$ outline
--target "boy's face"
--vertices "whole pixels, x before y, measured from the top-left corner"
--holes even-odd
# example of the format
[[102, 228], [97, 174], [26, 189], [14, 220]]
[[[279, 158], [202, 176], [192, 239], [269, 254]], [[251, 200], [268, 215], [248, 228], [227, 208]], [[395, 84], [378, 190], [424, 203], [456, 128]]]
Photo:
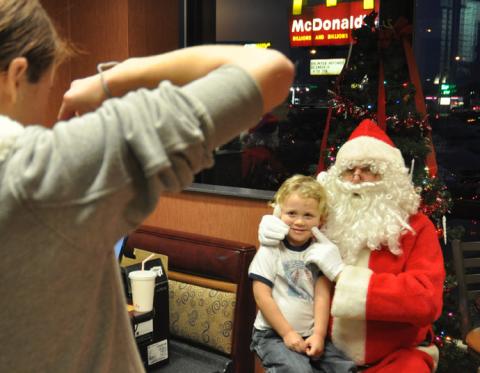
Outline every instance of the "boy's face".
[[302, 197], [296, 193], [293, 193], [286, 198], [281, 207], [281, 214], [280, 219], [291, 227], [290, 228], [287, 237], [288, 242], [293, 245], [298, 246], [303, 244], [309, 240], [312, 236], [311, 229], [320, 225], [321, 217], [318, 208], [318, 201], [312, 198], [306, 198]]

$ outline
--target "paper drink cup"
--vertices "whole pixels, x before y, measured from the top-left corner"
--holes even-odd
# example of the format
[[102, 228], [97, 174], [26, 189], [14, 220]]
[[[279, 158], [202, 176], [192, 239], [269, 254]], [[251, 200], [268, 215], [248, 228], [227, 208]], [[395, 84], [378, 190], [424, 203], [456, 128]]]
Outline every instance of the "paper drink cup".
[[149, 270], [137, 270], [129, 273], [130, 283], [131, 281], [132, 296], [133, 306], [135, 311], [140, 312], [150, 312], [153, 308], [153, 303], [155, 283], [156, 274], [157, 273]]

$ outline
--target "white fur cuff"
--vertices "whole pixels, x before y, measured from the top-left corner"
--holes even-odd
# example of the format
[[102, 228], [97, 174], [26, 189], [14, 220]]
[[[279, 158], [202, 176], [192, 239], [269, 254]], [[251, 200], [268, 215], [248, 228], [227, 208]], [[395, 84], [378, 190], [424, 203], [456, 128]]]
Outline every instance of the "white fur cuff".
[[367, 268], [358, 267], [347, 265], [343, 270], [340, 275], [336, 285], [333, 299], [331, 312], [332, 316], [336, 317], [361, 320], [364, 320], [366, 315], [366, 306], [367, 292], [370, 279], [373, 272]]

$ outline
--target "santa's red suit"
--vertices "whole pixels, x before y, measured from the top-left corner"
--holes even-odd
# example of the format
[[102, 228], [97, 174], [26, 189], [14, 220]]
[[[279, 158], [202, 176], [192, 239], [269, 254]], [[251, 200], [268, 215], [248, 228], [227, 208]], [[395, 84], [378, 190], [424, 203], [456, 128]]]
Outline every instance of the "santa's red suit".
[[[385, 249], [372, 251], [368, 249], [363, 250], [356, 265], [347, 265], [341, 273], [336, 283], [331, 312], [332, 316], [331, 335], [334, 344], [342, 350], [359, 365], [379, 364], [366, 371], [399, 372], [420, 372], [425, 370], [418, 367], [422, 359], [432, 367], [437, 357], [431, 355], [439, 352], [434, 346], [418, 347], [428, 339], [431, 324], [441, 315], [443, 282], [445, 277], [442, 254], [434, 226], [425, 215], [418, 213], [410, 219], [409, 224], [417, 234], [409, 232], [402, 237], [401, 242], [402, 255], [398, 256]], [[419, 355], [420, 359], [409, 360], [410, 355]]]

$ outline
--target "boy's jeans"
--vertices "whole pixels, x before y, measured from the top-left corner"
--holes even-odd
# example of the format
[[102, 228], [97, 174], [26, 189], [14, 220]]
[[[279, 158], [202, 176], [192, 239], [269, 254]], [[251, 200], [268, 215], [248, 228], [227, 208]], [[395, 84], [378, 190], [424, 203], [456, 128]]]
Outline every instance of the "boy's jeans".
[[273, 330], [259, 330], [254, 328], [252, 335], [252, 342], [250, 347], [259, 357], [267, 373], [349, 373], [357, 371], [354, 363], [350, 360], [329, 341], [325, 341], [324, 353], [319, 360], [312, 360], [307, 356], [288, 349], [285, 345], [282, 338]]

